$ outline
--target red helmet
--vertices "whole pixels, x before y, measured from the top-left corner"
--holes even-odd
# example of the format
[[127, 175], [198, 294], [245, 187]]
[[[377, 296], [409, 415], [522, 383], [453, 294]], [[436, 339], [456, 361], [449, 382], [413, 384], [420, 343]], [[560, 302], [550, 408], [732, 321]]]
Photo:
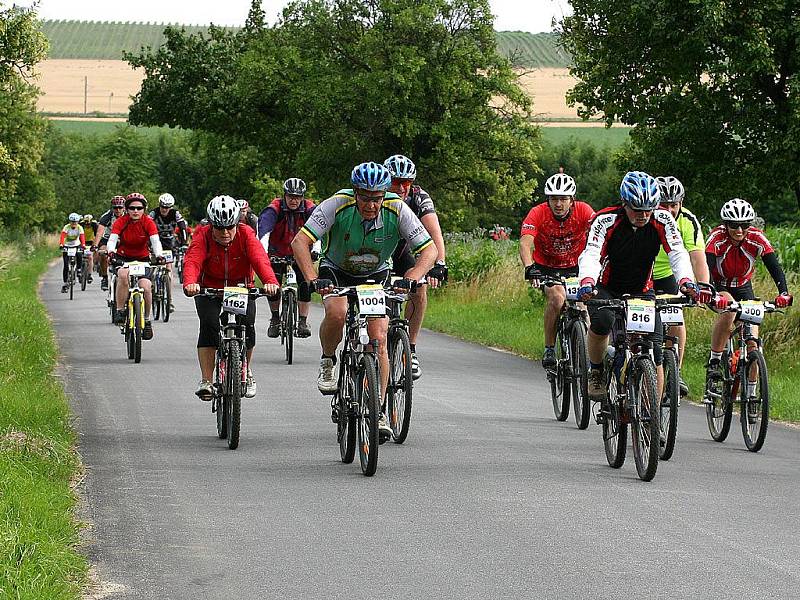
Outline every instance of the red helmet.
[[111, 203], [111, 207], [114, 208], [124, 208], [125, 204], [125, 197], [117, 195], [112, 198]]
[[147, 201], [144, 195], [138, 192], [134, 192], [127, 195], [125, 199], [125, 207], [127, 208], [133, 201], [138, 200], [142, 202], [146, 210], [147, 206]]

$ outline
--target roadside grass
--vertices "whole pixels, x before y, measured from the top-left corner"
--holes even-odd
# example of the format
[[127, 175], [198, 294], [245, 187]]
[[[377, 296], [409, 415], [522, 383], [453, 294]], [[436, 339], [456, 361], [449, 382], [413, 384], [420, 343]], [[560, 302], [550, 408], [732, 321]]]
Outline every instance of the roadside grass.
[[[430, 292], [425, 327], [467, 340], [505, 349], [538, 360], [544, 347], [542, 329], [544, 306], [542, 294], [531, 290], [522, 279], [522, 267], [507, 251], [501, 262], [466, 282], [452, 282], [445, 288]], [[764, 340], [770, 381], [771, 416], [780, 420], [800, 422], [800, 350], [797, 343], [800, 338], [800, 310], [794, 309], [783, 315], [767, 315], [760, 333]], [[692, 400], [699, 401], [702, 397], [705, 378], [705, 367], [710, 347], [710, 334], [715, 315], [709, 309], [686, 310], [688, 338], [683, 375], [690, 387]], [[765, 272], [758, 271], [755, 290], [764, 298], [774, 298], [774, 285]], [[790, 289], [798, 289], [800, 277], [790, 274]]]
[[0, 598], [74, 599], [78, 597], [86, 579], [87, 561], [77, 550], [79, 542], [79, 526], [73, 515], [76, 497], [71, 485], [80, 470], [80, 461], [74, 449], [75, 435], [69, 424], [70, 414], [63, 389], [53, 373], [57, 358], [57, 345], [44, 308], [37, 296], [38, 280], [52, 258], [54, 250], [41, 242], [34, 245], [19, 242], [7, 247], [0, 242], [0, 336]]
[[567, 142], [570, 138], [574, 138], [581, 143], [589, 142], [598, 147], [607, 147], [615, 149], [629, 140], [630, 127], [620, 125], [616, 125], [610, 128], [601, 127], [551, 126], [540, 127], [543, 143], [551, 145], [559, 145]]

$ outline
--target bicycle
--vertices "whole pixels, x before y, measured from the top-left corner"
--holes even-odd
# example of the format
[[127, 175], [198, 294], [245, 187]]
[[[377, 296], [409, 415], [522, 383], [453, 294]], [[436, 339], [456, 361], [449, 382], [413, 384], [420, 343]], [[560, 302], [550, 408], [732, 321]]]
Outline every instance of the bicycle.
[[[220, 318], [220, 330], [219, 341], [215, 357], [213, 392], [211, 406], [212, 413], [216, 413], [217, 433], [219, 439], [227, 439], [228, 448], [234, 450], [239, 446], [241, 421], [241, 398], [245, 395], [247, 371], [246, 326], [245, 320], [249, 302], [267, 295], [262, 288], [226, 287], [221, 289], [217, 288], [201, 288], [199, 295], [210, 297], [222, 297], [222, 314]], [[231, 314], [234, 318], [233, 324], [229, 321]]]
[[174, 268], [178, 275], [179, 279], [179, 283], [183, 284], [183, 279], [184, 257], [188, 247], [186, 244], [181, 246], [176, 246], [174, 252]]
[[[157, 321], [160, 317], [164, 323], [168, 322], [171, 314], [172, 296], [171, 276], [169, 271], [166, 266], [160, 266], [153, 272], [153, 319]], [[174, 261], [172, 250], [165, 250], [161, 253], [168, 265]]]
[[293, 347], [298, 315], [297, 282], [296, 274], [293, 268], [294, 259], [290, 257], [270, 257], [271, 263], [275, 266], [286, 266], [280, 281], [281, 288], [280, 299], [280, 341], [285, 350], [286, 363], [291, 365], [293, 361]]
[[561, 285], [565, 287], [566, 300], [557, 324], [555, 349], [556, 355], [556, 367], [547, 371], [547, 377], [551, 387], [551, 395], [555, 416], [558, 421], [565, 421], [569, 416], [570, 399], [572, 399], [576, 424], [581, 431], [588, 427], [590, 415], [588, 388], [588, 354], [586, 341], [588, 316], [584, 308], [578, 305], [577, 292], [581, 284], [576, 276], [564, 279], [540, 275], [541, 288]]
[[[121, 328], [126, 343], [128, 359], [132, 359], [137, 364], [141, 362], [141, 350], [142, 338], [145, 322], [145, 302], [144, 289], [139, 286], [139, 279], [147, 274], [147, 269], [159, 265], [153, 265], [148, 262], [135, 261], [127, 262], [117, 259], [113, 262], [119, 267], [128, 269], [129, 287], [127, 302], [127, 312]], [[113, 285], [116, 291], [116, 277]], [[114, 303], [112, 311], [116, 308]]]
[[[750, 452], [759, 452], [765, 442], [769, 420], [769, 391], [768, 374], [763, 352], [762, 339], [753, 335], [752, 327], [762, 323], [765, 315], [774, 312], [783, 312], [771, 302], [756, 300], [731, 303], [723, 312], [736, 313], [735, 325], [728, 338], [720, 363], [722, 369], [721, 378], [710, 378], [707, 373], [704, 397], [708, 427], [713, 441], [724, 442], [730, 430], [734, 402], [740, 404], [740, 421], [745, 445]], [[748, 344], [754, 344], [755, 348], [748, 351]]]
[[73, 301], [74, 291], [77, 275], [78, 247], [66, 247], [62, 250], [68, 256], [68, 271], [67, 284], [69, 288], [69, 299]]
[[91, 272], [88, 266], [90, 262], [92, 255], [92, 250], [88, 247], [82, 248], [82, 258], [80, 272], [80, 279], [81, 291], [85, 291]]
[[404, 443], [408, 435], [411, 421], [413, 398], [413, 380], [411, 360], [411, 350], [409, 332], [409, 321], [402, 316], [402, 304], [408, 299], [408, 295], [404, 293], [397, 293], [390, 289], [385, 291], [387, 310], [389, 321], [387, 336], [387, 346], [389, 362], [389, 375], [387, 389], [387, 410], [389, 424], [392, 430], [392, 438], [395, 443], [400, 444]]

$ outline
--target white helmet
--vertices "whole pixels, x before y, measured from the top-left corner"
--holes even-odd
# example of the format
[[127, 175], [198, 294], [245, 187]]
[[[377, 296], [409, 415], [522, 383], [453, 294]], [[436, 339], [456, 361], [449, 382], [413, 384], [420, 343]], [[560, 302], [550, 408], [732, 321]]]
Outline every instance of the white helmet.
[[576, 192], [576, 184], [574, 179], [570, 176], [563, 173], [557, 173], [548, 178], [545, 184], [544, 192], [546, 196], [575, 196]]
[[685, 195], [684, 185], [674, 176], [665, 176], [663, 177], [656, 177], [656, 182], [659, 188], [661, 198], [660, 201], [664, 204], [669, 204], [683, 202]]
[[207, 207], [207, 213], [209, 221], [213, 226], [222, 227], [227, 227], [235, 225], [239, 222], [240, 214], [240, 207], [238, 202], [230, 196], [224, 195], [213, 197]]
[[390, 171], [392, 178], [414, 180], [416, 177], [416, 168], [414, 163], [406, 156], [398, 154], [399, 155], [394, 155], [386, 159], [383, 164]]
[[720, 215], [723, 221], [740, 222], [747, 222], [752, 221], [755, 217], [755, 212], [752, 206], [747, 202], [739, 198], [733, 198], [725, 203], [721, 208]]
[[159, 198], [159, 207], [171, 208], [175, 205], [175, 200], [172, 195], [168, 193], [163, 193]]
[[77, 213], [74, 212], [69, 214], [68, 219], [71, 222], [76, 223], [80, 221], [81, 219], [81, 215]]

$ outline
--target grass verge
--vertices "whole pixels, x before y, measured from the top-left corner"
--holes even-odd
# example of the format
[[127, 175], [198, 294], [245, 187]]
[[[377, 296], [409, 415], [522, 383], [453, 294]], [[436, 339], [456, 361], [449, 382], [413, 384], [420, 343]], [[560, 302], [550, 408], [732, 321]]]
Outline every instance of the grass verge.
[[54, 252], [45, 245], [27, 246], [20, 243], [4, 247], [0, 242], [0, 395], [0, 598], [27, 598], [70, 599], [79, 597], [87, 572], [86, 559], [78, 552], [79, 528], [73, 513], [76, 497], [71, 485], [81, 465], [74, 449], [75, 435], [69, 424], [69, 411], [64, 390], [53, 373], [57, 358], [56, 342], [44, 308], [37, 296], [38, 280], [52, 258]]

